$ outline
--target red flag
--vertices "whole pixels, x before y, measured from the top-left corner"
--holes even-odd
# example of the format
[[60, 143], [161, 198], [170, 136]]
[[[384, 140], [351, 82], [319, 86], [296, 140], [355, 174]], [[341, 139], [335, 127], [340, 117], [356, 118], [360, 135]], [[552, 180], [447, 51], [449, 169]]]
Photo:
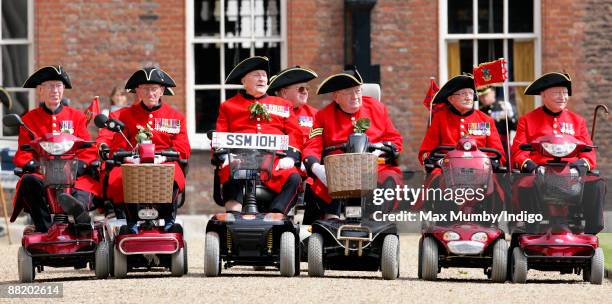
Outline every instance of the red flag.
[[432, 101], [435, 94], [439, 89], [438, 85], [436, 83], [434, 78], [432, 77], [430, 80], [430, 86], [428, 90], [427, 94], [424, 100], [423, 99], [423, 104], [429, 111], [430, 107], [430, 104]]
[[99, 100], [99, 96], [95, 96], [91, 103], [86, 109], [85, 112], [87, 125], [91, 120], [91, 119], [100, 113]]
[[480, 64], [476, 67], [473, 70], [474, 79], [477, 89], [493, 84], [498, 83], [504, 82], [507, 78], [507, 72], [506, 63], [505, 59], [501, 58], [497, 60], [490, 62]]

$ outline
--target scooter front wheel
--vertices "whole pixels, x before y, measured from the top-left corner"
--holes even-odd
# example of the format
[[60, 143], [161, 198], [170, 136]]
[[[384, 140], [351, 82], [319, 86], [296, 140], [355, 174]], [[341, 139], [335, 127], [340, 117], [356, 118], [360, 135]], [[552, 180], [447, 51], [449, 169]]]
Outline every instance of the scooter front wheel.
[[18, 269], [20, 282], [25, 283], [29, 283], [34, 281], [35, 275], [35, 270], [33, 264], [32, 258], [26, 251], [23, 247], [20, 247], [18, 254]]
[[394, 280], [399, 277], [399, 238], [395, 235], [386, 235], [383, 242], [381, 261], [381, 265], [382, 277], [386, 280]]
[[107, 241], [103, 240], [98, 245], [95, 252], [95, 269], [94, 267], [96, 278], [101, 279], [105, 279], [108, 277], [110, 270], [109, 271], [110, 262], [109, 245]]
[[421, 275], [424, 280], [436, 280], [439, 269], [438, 263], [439, 258], [438, 253], [438, 247], [434, 238], [430, 236], [424, 238], [421, 246], [422, 252], [420, 253], [421, 257], [419, 268], [420, 268]]
[[287, 231], [282, 233], [281, 237], [280, 250], [280, 271], [281, 275], [287, 277], [291, 277], [295, 275], [295, 260], [296, 250], [295, 235], [291, 232]]
[[221, 271], [220, 262], [220, 242], [218, 233], [212, 231], [206, 233], [205, 244], [205, 255], [204, 259], [205, 265], [205, 275], [208, 277], [214, 277], [219, 275]]

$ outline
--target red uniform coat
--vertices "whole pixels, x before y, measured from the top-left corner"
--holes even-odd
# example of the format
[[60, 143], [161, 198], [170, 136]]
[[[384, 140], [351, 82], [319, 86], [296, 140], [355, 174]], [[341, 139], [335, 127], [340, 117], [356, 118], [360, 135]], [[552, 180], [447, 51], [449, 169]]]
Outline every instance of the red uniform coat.
[[478, 147], [486, 147], [495, 149], [503, 154], [499, 164], [505, 164], [505, 159], [504, 150], [494, 120], [489, 116], [478, 110], [470, 111], [462, 115], [452, 107], [448, 106], [436, 113], [433, 118], [431, 126], [428, 129], [420, 147], [418, 156], [421, 163], [423, 163], [424, 159], [435, 147], [444, 145], [451, 146], [455, 146], [461, 137], [468, 135], [476, 140]]
[[[138, 132], [137, 125], [144, 127], [149, 123], [153, 130], [151, 131], [153, 135], [151, 139], [156, 146], [156, 151], [161, 151], [171, 148], [179, 152], [181, 159], [189, 159], [191, 150], [186, 129], [186, 122], [183, 114], [162, 102], [160, 106], [156, 107], [151, 110], [146, 108], [141, 101], [121, 111], [117, 118], [125, 124], [125, 128], [123, 132], [130, 141], [132, 145], [136, 146], [136, 141], [135, 137]], [[107, 194], [110, 199], [115, 203], [119, 203], [123, 202], [123, 190], [121, 174], [121, 167], [114, 167], [109, 174], [109, 182]], [[130, 150], [129, 146], [121, 135], [117, 133], [113, 138], [110, 146], [111, 154], [120, 149], [126, 150]], [[185, 177], [183, 172], [179, 165], [175, 162], [174, 180], [181, 191], [185, 188]]]
[[[390, 120], [386, 106], [379, 101], [369, 96], [362, 96], [362, 107], [355, 114], [349, 114], [341, 110], [336, 102], [332, 102], [315, 114], [315, 119], [310, 137], [304, 146], [303, 156], [305, 163], [309, 166], [316, 162], [321, 162], [323, 150], [327, 147], [338, 145], [346, 142], [350, 134], [354, 132], [354, 125], [357, 120], [361, 118], [369, 118], [371, 126], [364, 132], [369, 136], [369, 143], [392, 142], [398, 149], [401, 153], [403, 142], [401, 135]], [[379, 164], [378, 169], [379, 176], [377, 177], [380, 183], [390, 176], [396, 179], [396, 183], [401, 184], [400, 180], [401, 172], [398, 166], [387, 164]], [[327, 202], [331, 202], [331, 198], [328, 194], [326, 186], [316, 179], [312, 189], [318, 196]], [[330, 154], [341, 153], [339, 151]]]
[[[67, 106], [60, 105], [53, 113], [43, 105], [41, 106], [26, 113], [22, 118], [23, 122], [36, 134], [39, 136], [49, 133], [60, 132], [68, 132], [86, 141], [91, 139], [86, 126], [86, 118], [83, 113]], [[75, 183], [75, 188], [81, 190], [89, 192], [99, 196], [101, 193], [101, 187], [98, 181], [87, 175], [78, 177]], [[25, 151], [18, 148], [13, 161], [17, 167], [22, 167], [28, 162], [33, 159], [39, 160], [32, 151]], [[83, 149], [78, 152], [77, 158], [89, 164], [93, 161], [97, 159], [97, 151], [95, 147]], [[18, 145], [29, 144], [31, 141], [29, 134], [24, 128], [20, 128], [18, 139]], [[17, 213], [27, 204], [16, 194], [13, 202]], [[17, 185], [16, 193], [19, 193], [20, 181]], [[37, 175], [42, 178], [38, 173]]]
[[[593, 145], [587, 130], [585, 119], [578, 115], [566, 109], [558, 114], [553, 113], [549, 111], [542, 106], [526, 114], [520, 118], [518, 124], [512, 147], [512, 164], [514, 168], [521, 169], [524, 164], [529, 158], [537, 164], [543, 164], [552, 159], [544, 156], [534, 151], [522, 151], [519, 147], [521, 144], [530, 143], [538, 137], [543, 136], [557, 134], [566, 134], [571, 135], [589, 145]], [[571, 162], [581, 158], [587, 161], [591, 169], [596, 168], [596, 153], [594, 150], [590, 152], [581, 152], [578, 158], [566, 159]]]
[[[284, 134], [289, 135], [289, 148], [287, 155], [299, 160], [299, 155], [303, 142], [302, 134], [296, 118], [292, 110], [292, 105], [287, 101], [279, 97], [267, 96], [257, 99], [258, 102], [264, 105], [270, 114], [271, 121], [261, 117], [251, 118], [250, 110], [247, 108], [256, 100], [251, 98], [246, 98], [243, 93], [239, 93], [222, 103], [219, 109], [219, 114], [216, 126], [216, 131], [221, 132], [244, 133], [279, 134]], [[264, 183], [265, 185], [272, 190], [279, 193], [288, 177], [294, 173], [299, 173], [298, 169], [294, 167], [276, 171], [275, 169], [278, 158], [273, 166], [272, 177]], [[220, 182], [225, 184], [229, 179], [229, 169], [226, 165], [220, 172]]]

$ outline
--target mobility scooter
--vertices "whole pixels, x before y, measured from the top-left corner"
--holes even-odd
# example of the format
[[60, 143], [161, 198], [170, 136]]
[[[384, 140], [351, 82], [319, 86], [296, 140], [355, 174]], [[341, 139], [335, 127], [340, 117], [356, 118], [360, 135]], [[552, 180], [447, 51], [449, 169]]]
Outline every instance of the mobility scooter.
[[[42, 178], [44, 187], [44, 200], [47, 202], [52, 219], [51, 225], [46, 233], [36, 231], [33, 225], [26, 226], [23, 233], [22, 244], [18, 253], [19, 282], [33, 282], [37, 270], [42, 273], [45, 266], [54, 267], [72, 267], [76, 269], [85, 268], [88, 262], [90, 269], [95, 269], [96, 277], [102, 279], [108, 277], [110, 260], [109, 255], [109, 245], [105, 237], [104, 227], [101, 222], [95, 222], [92, 228], [91, 223], [70, 223], [68, 214], [62, 207], [61, 199], [64, 194], [71, 194], [77, 177], [78, 165], [77, 152], [92, 146], [94, 144], [68, 133], [35, 134], [15, 113], [4, 116], [3, 121], [6, 126], [21, 127], [27, 131], [32, 139], [32, 143], [19, 147], [23, 150], [33, 152], [38, 158], [40, 165], [38, 172], [27, 172], [20, 168], [14, 169], [15, 175], [33, 174]], [[24, 198], [17, 196], [15, 198], [16, 205], [10, 221], [14, 221], [24, 207], [23, 202]], [[93, 162], [91, 166], [98, 167], [98, 163]]]
[[[425, 222], [419, 244], [418, 277], [427, 280], [435, 280], [441, 268], [457, 267], [478, 268], [483, 268], [486, 275], [494, 282], [505, 282], [507, 275], [507, 257], [508, 245], [505, 239], [505, 232], [499, 228], [498, 223], [458, 220], [453, 220], [449, 216], [446, 222]], [[425, 165], [428, 172], [436, 168], [441, 168], [442, 174], [437, 176], [438, 188], [443, 189], [481, 189], [482, 195], [460, 203], [435, 199], [428, 203], [426, 208], [434, 212], [442, 210], [448, 216], [450, 210], [467, 215], [484, 212], [500, 214], [501, 209], [500, 202], [495, 200], [504, 197], [493, 175], [493, 162], [498, 161], [502, 156], [501, 152], [494, 149], [478, 147], [474, 139], [467, 136], [460, 139], [456, 146], [438, 146], [431, 151], [430, 156], [433, 160]], [[502, 168], [497, 171], [506, 169]]]
[[[253, 266], [256, 270], [268, 266], [278, 267], [282, 276], [296, 276], [300, 274], [299, 227], [293, 223], [293, 218], [280, 213], [268, 212], [268, 206], [276, 194], [263, 184], [271, 175], [275, 158], [283, 155], [288, 148], [288, 135], [230, 133], [210, 131], [208, 135], [212, 142], [216, 159], [227, 157], [230, 179], [240, 181], [243, 185], [243, 194], [242, 211], [234, 213], [229, 212], [215, 214], [208, 222], [206, 229], [204, 263], [205, 261], [205, 275], [210, 277], [219, 276], [223, 267], [228, 268], [239, 265]], [[216, 162], [214, 186], [214, 200], [219, 203], [223, 201], [221, 184], [219, 174], [223, 162]]]

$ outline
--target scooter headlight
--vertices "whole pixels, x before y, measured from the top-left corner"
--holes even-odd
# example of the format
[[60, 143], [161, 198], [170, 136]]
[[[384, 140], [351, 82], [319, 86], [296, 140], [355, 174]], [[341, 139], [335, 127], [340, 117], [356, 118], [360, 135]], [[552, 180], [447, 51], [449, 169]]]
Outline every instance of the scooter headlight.
[[360, 206], [347, 206], [345, 209], [345, 217], [348, 218], [361, 218], [362, 214], [362, 211]]
[[453, 231], [448, 231], [443, 234], [443, 240], [448, 242], [449, 241], [455, 241], [460, 239], [460, 235], [457, 233]]
[[74, 143], [74, 141], [53, 142], [43, 141], [44, 142], [40, 142], [40, 146], [48, 153], [54, 155], [59, 155], [63, 154], [68, 151], [73, 147]]
[[474, 241], [483, 242], [483, 243], [487, 241], [488, 237], [486, 233], [484, 232], [477, 232], [472, 235], [471, 240]]
[[157, 218], [158, 216], [158, 211], [155, 209], [151, 209], [147, 208], [145, 209], [141, 209], [138, 211], [138, 215], [140, 219], [147, 220], [152, 220]]
[[564, 157], [568, 155], [575, 150], [575, 149], [577, 145], [574, 143], [566, 143], [558, 144], [546, 143], [542, 143], [542, 146], [546, 152], [550, 154], [555, 157]]

